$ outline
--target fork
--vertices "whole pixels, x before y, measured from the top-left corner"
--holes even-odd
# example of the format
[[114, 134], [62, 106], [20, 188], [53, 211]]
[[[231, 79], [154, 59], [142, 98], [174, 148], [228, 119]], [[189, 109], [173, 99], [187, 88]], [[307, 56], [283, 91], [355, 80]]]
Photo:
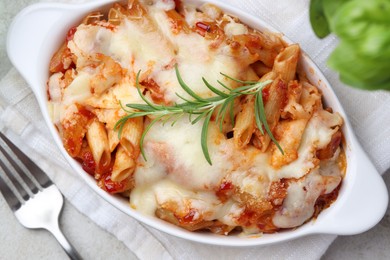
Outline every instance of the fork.
[[[71, 259], [82, 259], [76, 250], [68, 241], [59, 228], [58, 220], [63, 206], [63, 196], [55, 185], [43, 171], [2, 133], [0, 131], [0, 156], [2, 157], [0, 161], [0, 190], [8, 204], [21, 224], [26, 228], [35, 229], [42, 228], [51, 232]], [[8, 185], [7, 182], [5, 177], [8, 177]], [[12, 182], [14, 189], [10, 184]]]

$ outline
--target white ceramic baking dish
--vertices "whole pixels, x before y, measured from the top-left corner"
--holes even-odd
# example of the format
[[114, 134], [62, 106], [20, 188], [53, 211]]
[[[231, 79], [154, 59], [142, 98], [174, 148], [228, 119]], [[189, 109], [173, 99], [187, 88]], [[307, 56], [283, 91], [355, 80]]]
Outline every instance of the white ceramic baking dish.
[[[347, 161], [347, 172], [337, 199], [329, 208], [324, 210], [317, 218], [296, 229], [279, 233], [248, 237], [236, 235], [222, 236], [206, 233], [190, 232], [153, 217], [145, 216], [130, 208], [128, 201], [118, 196], [113, 196], [98, 188], [94, 179], [82, 170], [80, 164], [70, 157], [64, 149], [60, 138], [48, 115], [46, 84], [49, 74], [49, 62], [53, 54], [64, 40], [64, 36], [69, 28], [78, 24], [85, 15], [94, 10], [104, 10], [115, 1], [100, 0], [81, 4], [42, 3], [29, 6], [20, 12], [15, 18], [9, 29], [7, 41], [7, 49], [10, 60], [31, 87], [36, 97], [47, 125], [59, 149], [70, 164], [93, 190], [109, 202], [124, 212], [141, 222], [172, 235], [187, 239], [204, 243], [228, 246], [245, 246], [270, 244], [296, 238], [310, 234], [323, 233], [345, 235], [355, 234], [366, 231], [378, 223], [384, 214], [388, 203], [388, 196], [385, 184], [356, 139], [346, 115], [331, 87], [319, 69], [308, 56], [304, 54], [301, 60], [302, 65], [312, 83], [317, 83], [323, 94], [327, 104], [342, 115], [345, 120], [343, 131], [345, 138], [345, 146]], [[277, 31], [256, 17], [251, 16], [241, 11], [214, 0], [209, 0], [208, 2], [216, 4], [227, 13], [237, 16], [245, 23], [259, 30]], [[191, 0], [190, 2], [199, 5], [206, 1], [200, 0]], [[292, 42], [285, 38], [286, 42]]]

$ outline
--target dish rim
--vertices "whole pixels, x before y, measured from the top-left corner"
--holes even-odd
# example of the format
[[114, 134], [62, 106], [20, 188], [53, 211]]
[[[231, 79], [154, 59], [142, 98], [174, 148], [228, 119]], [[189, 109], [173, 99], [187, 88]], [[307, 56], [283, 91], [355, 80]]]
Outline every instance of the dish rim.
[[[308, 69], [312, 68], [316, 75], [307, 75], [318, 79], [317, 86], [324, 93], [325, 99], [333, 109], [341, 114], [344, 120], [343, 131], [346, 140], [345, 147], [347, 158], [347, 168], [340, 194], [334, 203], [327, 209], [323, 210], [317, 218], [295, 229], [271, 234], [267, 234], [256, 237], [223, 236], [209, 233], [190, 232], [155, 217], [146, 216], [132, 209], [128, 203], [121, 199], [102, 190], [96, 185], [96, 181], [81, 168], [80, 164], [67, 154], [56, 130], [49, 116], [47, 108], [46, 83], [49, 75], [47, 67], [52, 54], [47, 51], [60, 44], [60, 37], [56, 38], [48, 33], [54, 31], [56, 25], [61, 24], [62, 29], [56, 31], [55, 35], [65, 35], [65, 30], [69, 29], [71, 24], [77, 25], [83, 16], [90, 11], [106, 7], [117, 1], [109, 0], [101, 0], [79, 4], [49, 3], [34, 4], [22, 10], [14, 19], [8, 31], [7, 44], [7, 52], [11, 61], [30, 85], [37, 99], [46, 124], [59, 149], [66, 159], [87, 184], [91, 188], [104, 199], [131, 217], [156, 229], [175, 236], [202, 243], [226, 246], [247, 246], [272, 244], [316, 233], [349, 234], [360, 233], [370, 228], [378, 222], [383, 216], [387, 207], [388, 198], [386, 186], [373, 165], [361, 148], [352, 130], [351, 126], [338, 98], [324, 75], [307, 54], [303, 53], [301, 60], [307, 63]], [[40, 50], [38, 57], [42, 57], [47, 63], [41, 62], [41, 66], [37, 66], [36, 75], [27, 62], [21, 62], [22, 53], [33, 59], [32, 64], [39, 60], [31, 53], [19, 52], [21, 33], [25, 32], [19, 26], [25, 28], [31, 25], [21, 23], [28, 17], [33, 16], [38, 12], [43, 12], [49, 17], [53, 17], [57, 20], [50, 25], [45, 25], [46, 34], [40, 35], [50, 39], [51, 48], [43, 48], [44, 39], [40, 39], [42, 44], [31, 44]], [[326, 223], [339, 216], [340, 211], [348, 216], [345, 203], [350, 201], [352, 195], [356, 193], [356, 188], [368, 181], [375, 183], [375, 189], [370, 189], [381, 201], [380, 205], [375, 207], [373, 215], [369, 218], [365, 215], [366, 222], [362, 225], [352, 228], [346, 215], [339, 224]], [[246, 24], [254, 28], [283, 34], [282, 38], [288, 43], [293, 43], [286, 36], [261, 19], [217, 0], [189, 0], [183, 2], [200, 4], [206, 2], [215, 4], [227, 13], [235, 15]], [[370, 173], [370, 178], [364, 178], [357, 174], [365, 169]], [[64, 16], [68, 16], [67, 25], [61, 20]], [[357, 205], [355, 197], [352, 205]], [[39, 72], [43, 73], [38, 79]], [[42, 75], [46, 69], [46, 76]]]

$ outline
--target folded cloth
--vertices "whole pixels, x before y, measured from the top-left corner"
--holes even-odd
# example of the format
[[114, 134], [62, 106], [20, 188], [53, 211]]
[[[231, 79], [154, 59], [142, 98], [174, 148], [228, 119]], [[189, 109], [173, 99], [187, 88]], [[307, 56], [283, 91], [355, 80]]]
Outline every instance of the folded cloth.
[[[121, 241], [141, 259], [195, 259], [206, 258], [243, 259], [261, 258], [268, 259], [318, 259], [326, 250], [336, 236], [332, 235], [314, 235], [275, 245], [259, 247], [235, 248], [227, 248], [195, 243], [171, 236], [141, 224], [112, 206], [93, 192], [69, 166], [55, 145], [44, 122], [35, 99], [29, 87], [15, 69], [11, 69], [8, 73], [0, 82], [0, 129], [34, 160], [43, 170], [47, 172], [60, 189], [66, 198], [80, 211], [101, 227], [114, 235]], [[288, 0], [249, 0], [245, 1], [225, 0], [224, 2], [241, 9], [260, 18], [282, 32], [293, 41], [300, 43], [303, 50], [310, 55], [327, 77], [337, 94], [362, 145], [373, 161], [377, 169], [382, 173], [390, 167], [390, 111], [388, 107], [390, 100], [390, 92], [367, 92], [353, 89], [345, 86], [339, 82], [337, 74], [326, 67], [326, 59], [337, 43], [337, 39], [332, 35], [321, 41], [312, 33], [308, 18], [308, 1], [294, 1], [294, 5]]]

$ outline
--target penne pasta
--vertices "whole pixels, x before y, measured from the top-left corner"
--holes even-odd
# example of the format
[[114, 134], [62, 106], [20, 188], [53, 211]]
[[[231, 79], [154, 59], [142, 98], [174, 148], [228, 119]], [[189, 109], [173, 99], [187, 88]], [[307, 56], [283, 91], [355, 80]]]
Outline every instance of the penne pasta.
[[295, 80], [289, 82], [287, 89], [287, 100], [288, 100], [286, 105], [283, 109], [281, 116], [284, 119], [293, 119], [293, 120], [297, 119], [308, 118], [310, 117], [310, 113], [306, 112], [302, 105], [300, 103], [301, 98], [303, 90], [302, 88], [302, 84]]
[[237, 35], [232, 37], [234, 41], [239, 43], [241, 46], [245, 46], [250, 53], [256, 56], [259, 61], [263, 62], [266, 66], [271, 68], [273, 67], [274, 61], [280, 50], [284, 48], [283, 42], [279, 38], [272, 35], [261, 32], [254, 34], [245, 34]]
[[122, 67], [110, 57], [102, 54], [96, 54], [96, 58], [100, 65], [96, 68], [97, 72], [94, 77], [90, 81], [90, 88], [92, 93], [98, 96], [100, 95], [115, 84], [119, 83], [122, 79], [123, 75]]
[[267, 100], [265, 102], [265, 114], [267, 119], [268, 125], [269, 125], [271, 130], [274, 129], [279, 120], [281, 112], [282, 107], [283, 108], [285, 100], [286, 100], [286, 92], [287, 88], [286, 84], [282, 81], [280, 77], [277, 77], [272, 83], [269, 88], [268, 92], [269, 92]]
[[260, 77], [261, 77], [268, 73], [272, 71], [272, 68], [271, 68], [267, 66], [262, 62], [260, 61], [258, 61], [252, 64], [251, 65], [251, 66], [255, 73]]
[[233, 129], [233, 136], [236, 148], [242, 148], [246, 146], [250, 141], [253, 134], [255, 130], [255, 126], [254, 105], [254, 96], [247, 96], [243, 101], [241, 105], [241, 111], [237, 114], [236, 119], [235, 126]]
[[322, 107], [321, 96], [321, 95], [316, 87], [307, 82], [303, 82], [302, 85], [302, 93], [300, 103], [307, 114], [312, 115], [314, 111]]
[[293, 44], [283, 49], [276, 57], [274, 61], [273, 67], [273, 71], [280, 75], [282, 80], [283, 80], [287, 83], [295, 78], [296, 70], [299, 57], [300, 53], [300, 48], [298, 44]]
[[321, 93], [307, 78], [300, 61], [301, 52], [298, 44], [287, 45], [280, 34], [256, 30], [236, 17], [211, 4], [195, 7], [179, 0], [128, 0], [127, 4], [117, 2], [103, 12], [91, 12], [79, 25], [69, 29], [66, 40], [52, 57], [49, 65], [50, 77], [47, 83], [48, 100], [52, 119], [59, 132], [66, 150], [97, 183], [100, 188], [110, 193], [129, 197], [131, 207], [144, 214], [152, 215], [191, 231], [208, 230], [214, 233], [227, 235], [231, 232], [271, 233], [288, 228], [293, 229], [307, 222], [332, 203], [335, 196], [320, 197], [330, 192], [336, 194], [346, 166], [341, 142], [342, 136], [341, 128], [343, 121], [338, 113], [323, 107]]
[[108, 139], [109, 147], [110, 152], [112, 153], [118, 145], [120, 141], [118, 136], [118, 132], [112, 129], [108, 128], [107, 131], [107, 135]]
[[122, 129], [120, 143], [126, 151], [130, 157], [134, 158], [134, 159], [138, 157], [140, 151], [139, 146], [140, 139], [143, 131], [143, 118], [141, 117], [137, 117], [139, 118], [128, 119]]
[[82, 148], [82, 141], [84, 137], [87, 132], [87, 128], [90, 122], [94, 117], [94, 115], [83, 107], [75, 106], [71, 108], [75, 110], [75, 112], [69, 114], [67, 118], [64, 119], [61, 123], [59, 130], [61, 134], [62, 139], [65, 148], [69, 154], [73, 157], [79, 156], [80, 152]]
[[[265, 114], [268, 124], [270, 131], [273, 132], [280, 119], [281, 112], [285, 104], [287, 87], [279, 75], [262, 93], [264, 97], [264, 91], [267, 93], [266, 95], [264, 108]], [[255, 136], [254, 145], [263, 152], [267, 150], [271, 139], [267, 133], [262, 134], [260, 130], [256, 128], [255, 132]], [[260, 80], [265, 80], [271, 78], [275, 76], [274, 72], [267, 74]]]
[[120, 182], [130, 177], [133, 173], [135, 169], [136, 165], [135, 158], [134, 158], [128, 154], [128, 152], [124, 149], [122, 145], [118, 145], [115, 155], [115, 158], [111, 175], [111, 180], [115, 182]]
[[111, 161], [111, 154], [108, 141], [107, 134], [104, 124], [96, 120], [94, 120], [89, 126], [86, 135], [87, 140], [97, 167], [96, 168], [98, 173], [103, 173], [109, 169]]
[[273, 144], [272, 144], [271, 152], [272, 150], [270, 164], [275, 168], [279, 168], [297, 159], [298, 157], [298, 149], [301, 142], [302, 136], [307, 123], [308, 119], [289, 120], [281, 121], [277, 126], [275, 130], [275, 134], [279, 144], [283, 148], [283, 153]]

